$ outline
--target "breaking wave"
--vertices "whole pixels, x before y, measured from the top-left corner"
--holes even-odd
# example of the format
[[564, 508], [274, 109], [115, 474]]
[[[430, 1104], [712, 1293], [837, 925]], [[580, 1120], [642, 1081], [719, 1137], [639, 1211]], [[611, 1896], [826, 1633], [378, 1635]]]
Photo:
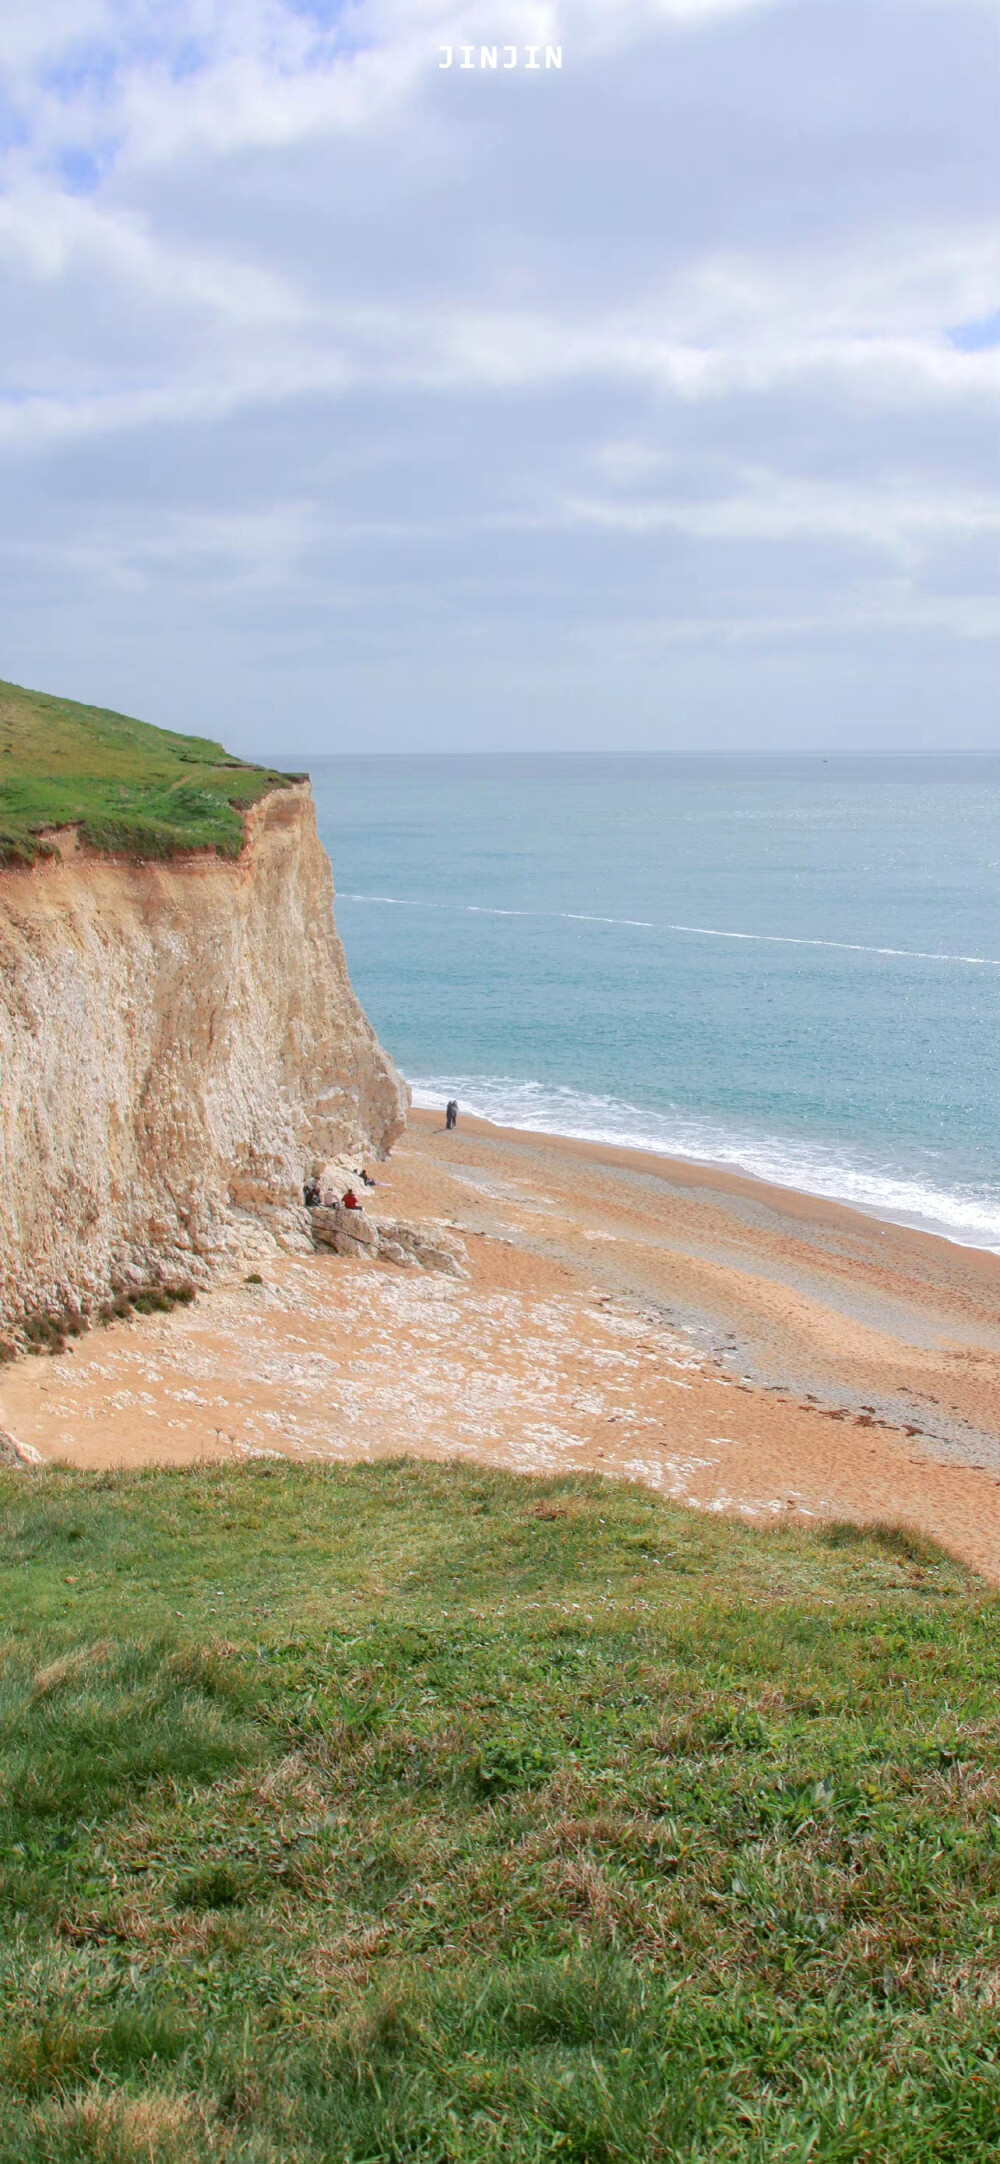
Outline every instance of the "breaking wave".
[[681, 1109], [662, 1112], [642, 1109], [621, 1099], [506, 1076], [420, 1075], [409, 1078], [416, 1106], [441, 1109], [449, 1096], [457, 1096], [462, 1110], [496, 1125], [648, 1151], [743, 1173], [769, 1183], [837, 1201], [891, 1222], [939, 1234], [959, 1244], [1000, 1251], [1000, 1192], [986, 1184], [959, 1184], [952, 1190], [903, 1166], [893, 1167], [866, 1157], [862, 1150], [778, 1135], [754, 1134]]

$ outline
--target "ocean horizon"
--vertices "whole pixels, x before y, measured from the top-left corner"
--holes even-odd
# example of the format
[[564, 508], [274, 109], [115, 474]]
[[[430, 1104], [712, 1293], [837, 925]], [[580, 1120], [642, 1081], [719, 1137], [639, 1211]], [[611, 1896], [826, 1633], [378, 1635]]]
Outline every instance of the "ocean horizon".
[[380, 1037], [425, 1107], [456, 1095], [463, 1110], [506, 1126], [628, 1146], [739, 1171], [978, 1247], [1000, 1249], [1000, 1176], [996, 1148], [996, 1076], [1000, 1068], [1000, 904], [996, 880], [1000, 758], [978, 753], [678, 755], [307, 755], [321, 836], [334, 864], [338, 922], [354, 985]]

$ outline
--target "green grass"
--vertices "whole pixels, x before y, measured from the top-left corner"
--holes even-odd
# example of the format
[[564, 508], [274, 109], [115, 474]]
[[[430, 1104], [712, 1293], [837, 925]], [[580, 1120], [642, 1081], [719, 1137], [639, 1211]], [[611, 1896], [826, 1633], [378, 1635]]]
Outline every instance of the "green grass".
[[0, 1474], [0, 1831], [4, 1932], [0, 1971], [0, 2164], [248, 2159], [248, 2164], [643, 2164], [662, 2159], [752, 2164], [973, 2164], [1000, 2151], [1000, 1601], [950, 1559], [904, 1534], [745, 1529], [669, 1507], [644, 1491], [581, 1478], [538, 1483], [465, 1468], [401, 1465], [311, 1470], [265, 1460], [242, 1468], [113, 1475]]
[[239, 854], [244, 838], [243, 811], [270, 790], [295, 778], [241, 762], [207, 739], [174, 734], [109, 711], [50, 696], [0, 681], [0, 865], [31, 864], [47, 846], [40, 838], [47, 830], [73, 824], [90, 848], [148, 861], [194, 850], [211, 848], [230, 858]]

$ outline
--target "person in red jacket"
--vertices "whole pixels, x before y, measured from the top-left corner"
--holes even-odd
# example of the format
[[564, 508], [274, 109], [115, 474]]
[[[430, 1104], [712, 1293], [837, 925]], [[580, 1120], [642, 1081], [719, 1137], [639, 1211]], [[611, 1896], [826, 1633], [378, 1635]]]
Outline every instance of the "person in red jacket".
[[362, 1207], [353, 1189], [349, 1187], [343, 1197], [343, 1205], [346, 1209], [353, 1210], [357, 1210]]

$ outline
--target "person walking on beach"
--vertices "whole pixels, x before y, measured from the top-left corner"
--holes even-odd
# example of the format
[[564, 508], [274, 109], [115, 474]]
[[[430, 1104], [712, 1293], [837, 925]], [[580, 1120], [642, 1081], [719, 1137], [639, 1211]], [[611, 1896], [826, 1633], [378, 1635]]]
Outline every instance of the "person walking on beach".
[[457, 1126], [458, 1104], [456, 1099], [450, 1099], [446, 1106], [446, 1130], [451, 1131]]

